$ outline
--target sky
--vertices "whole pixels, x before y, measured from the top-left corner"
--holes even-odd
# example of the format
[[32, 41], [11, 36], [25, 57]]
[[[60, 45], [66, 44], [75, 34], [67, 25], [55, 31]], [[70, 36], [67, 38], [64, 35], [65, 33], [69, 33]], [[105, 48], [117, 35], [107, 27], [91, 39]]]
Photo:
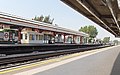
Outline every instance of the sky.
[[[107, 31], [102, 28], [98, 25], [85, 17], [76, 11], [65, 4], [59, 0], [0, 0], [0, 12], [3, 12], [19, 16], [30, 19], [35, 18], [33, 17], [42, 15], [45, 16], [50, 15], [51, 19], [54, 18], [54, 24], [57, 24], [58, 26], [70, 29], [77, 31], [82, 27], [88, 25], [92, 25], [96, 27], [98, 31], [98, 33], [97, 38], [102, 39], [105, 37], [111, 37], [111, 40], [114, 40], [115, 39], [114, 35], [113, 35]], [[120, 40], [119, 38], [118, 40]]]

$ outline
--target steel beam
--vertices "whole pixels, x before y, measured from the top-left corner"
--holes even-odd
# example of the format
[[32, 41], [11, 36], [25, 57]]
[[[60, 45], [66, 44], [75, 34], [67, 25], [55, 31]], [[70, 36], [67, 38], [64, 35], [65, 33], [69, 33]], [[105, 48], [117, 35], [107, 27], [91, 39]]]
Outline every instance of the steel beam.
[[112, 15], [101, 15], [101, 18], [113, 18]]
[[[100, 18], [113, 18], [112, 15], [101, 15]], [[92, 15], [85, 15], [88, 17], [95, 17]]]
[[119, 30], [120, 33], [120, 27], [116, 18], [115, 13], [112, 6], [112, 0], [106, 0], [108, 6], [112, 15], [117, 26]]
[[[81, 1], [81, 0], [76, 0], [79, 4], [82, 5], [82, 7], [83, 7], [98, 20], [107, 27], [106, 28], [108, 28], [114, 35], [117, 35], [110, 27], [107, 26], [107, 24], [100, 18], [100, 14], [96, 12], [96, 10], [92, 7], [85, 0], [84, 1]], [[89, 6], [89, 8], [87, 6]], [[85, 4], [87, 4], [85, 5]], [[86, 6], [86, 5], [88, 5]], [[93, 11], [95, 11], [93, 12]]]

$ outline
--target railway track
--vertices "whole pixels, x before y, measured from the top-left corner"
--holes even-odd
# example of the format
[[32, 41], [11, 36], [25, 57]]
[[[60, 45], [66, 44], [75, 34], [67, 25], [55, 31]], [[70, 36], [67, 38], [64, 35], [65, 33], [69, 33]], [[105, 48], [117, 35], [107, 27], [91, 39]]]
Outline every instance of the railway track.
[[[41, 59], [41, 60], [46, 58], [53, 57], [61, 55], [69, 54], [73, 53], [86, 51], [96, 49], [107, 47], [110, 45], [108, 45], [104, 46], [103, 44], [102, 46], [88, 47], [79, 48], [71, 49], [60, 50], [54, 51], [39, 52], [26, 53], [22, 54], [17, 54], [9, 55], [1, 57], [0, 58], [0, 66], [5, 66], [9, 64], [13, 64], [14, 65], [9, 66], [9, 67], [16, 66], [14, 64], [19, 63], [31, 61], [34, 60], [32, 61], [36, 60]], [[7, 67], [0, 67], [0, 69], [7, 68]]]

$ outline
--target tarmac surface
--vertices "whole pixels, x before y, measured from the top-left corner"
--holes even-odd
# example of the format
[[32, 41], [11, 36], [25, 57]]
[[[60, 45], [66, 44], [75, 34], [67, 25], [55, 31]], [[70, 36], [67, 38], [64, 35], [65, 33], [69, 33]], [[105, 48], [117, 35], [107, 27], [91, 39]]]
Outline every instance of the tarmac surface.
[[112, 48], [108, 50], [98, 53], [82, 58], [68, 63], [57, 67], [55, 67], [51, 69], [46, 70], [41, 72], [39, 72], [33, 75], [120, 75], [120, 53], [119, 55], [120, 50], [120, 46], [117, 47], [113, 48]]

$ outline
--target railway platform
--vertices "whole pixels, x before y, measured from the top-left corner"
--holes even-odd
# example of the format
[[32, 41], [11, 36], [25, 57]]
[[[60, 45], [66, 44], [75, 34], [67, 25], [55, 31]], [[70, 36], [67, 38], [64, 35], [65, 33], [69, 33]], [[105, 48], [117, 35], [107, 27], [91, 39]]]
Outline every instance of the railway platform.
[[53, 51], [59, 50], [70, 49], [81, 48], [85, 47], [89, 47], [102, 46], [102, 44], [0, 44], [0, 54], [7, 54], [5, 55], [18, 54], [25, 53], [38, 52]]
[[[117, 46], [109, 47], [100, 49], [92, 50], [94, 51], [89, 51], [84, 53], [84, 51], [82, 54], [76, 53], [76, 54], [63, 57], [50, 60], [40, 63], [37, 63], [24, 67], [13, 69], [6, 71], [4, 71], [3, 73], [5, 73], [6, 72], [6, 74], [5, 75], [6, 75], [8, 74], [7, 73], [10, 75], [119, 75], [120, 73], [120, 62], [119, 64], [120, 60], [120, 53], [119, 55], [120, 50], [120, 46], [119, 45]], [[4, 75], [2, 72], [0, 72], [0, 74], [1, 74]], [[36, 67], [32, 67], [34, 66], [36, 65]], [[28, 69], [25, 69], [26, 68]]]

